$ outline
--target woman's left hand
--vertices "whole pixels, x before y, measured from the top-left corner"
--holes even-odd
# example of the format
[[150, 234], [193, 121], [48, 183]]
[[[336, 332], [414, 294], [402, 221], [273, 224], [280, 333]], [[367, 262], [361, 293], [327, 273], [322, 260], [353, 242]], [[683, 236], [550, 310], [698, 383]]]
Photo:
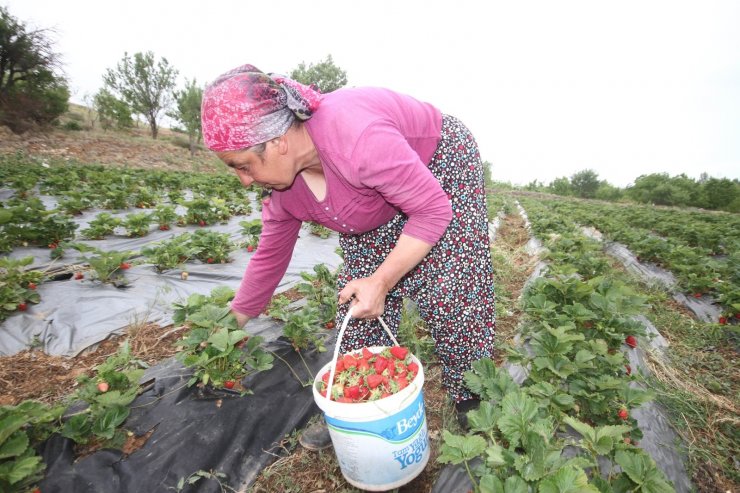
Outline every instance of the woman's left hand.
[[352, 316], [356, 318], [369, 319], [373, 319], [381, 316], [384, 310], [385, 298], [387, 294], [388, 290], [383, 282], [374, 276], [364, 278], [356, 279], [349, 282], [339, 294], [339, 303], [343, 304], [350, 301], [353, 308]]

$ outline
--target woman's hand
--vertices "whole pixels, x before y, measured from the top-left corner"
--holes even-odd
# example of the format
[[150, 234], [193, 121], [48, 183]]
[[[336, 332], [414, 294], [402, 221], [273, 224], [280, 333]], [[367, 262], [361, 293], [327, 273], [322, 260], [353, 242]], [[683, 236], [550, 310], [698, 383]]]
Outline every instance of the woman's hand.
[[356, 318], [371, 319], [379, 317], [384, 311], [385, 298], [388, 292], [388, 289], [383, 281], [375, 276], [357, 279], [350, 281], [340, 293], [338, 303], [343, 304], [350, 301], [353, 308], [352, 316]]

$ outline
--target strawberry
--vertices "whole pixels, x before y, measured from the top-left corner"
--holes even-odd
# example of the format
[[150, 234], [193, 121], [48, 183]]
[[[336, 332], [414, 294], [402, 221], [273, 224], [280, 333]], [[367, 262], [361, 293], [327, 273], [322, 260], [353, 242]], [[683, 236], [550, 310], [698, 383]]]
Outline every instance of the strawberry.
[[170, 229], [170, 226], [166, 224], [163, 224], [159, 226], [159, 230], [164, 231], [166, 231]]
[[363, 358], [362, 358], [358, 360], [357, 369], [359, 371], [363, 373], [365, 373], [369, 372], [370, 368], [370, 366], [367, 359]]
[[224, 382], [224, 387], [228, 389], [233, 389], [235, 382], [232, 380], [228, 380]]
[[24, 302], [22, 302], [17, 305], [17, 309], [20, 311], [26, 311], [27, 309], [27, 304]]
[[627, 375], [631, 375], [631, 367], [628, 363], [626, 366], [625, 364], [626, 373]]
[[405, 376], [396, 376], [398, 377], [394, 377], [393, 381], [397, 386], [399, 392], [408, 386], [409, 382]]
[[328, 381], [330, 376], [330, 371], [327, 371], [322, 377], [322, 382], [327, 385], [328, 385]]
[[413, 373], [414, 375], [418, 374], [419, 369], [419, 365], [415, 362], [413, 362], [407, 365], [407, 369], [409, 373]]
[[58, 244], [56, 243], [50, 243], [48, 246], [49, 249], [56, 249], [58, 246]]
[[365, 347], [363, 347], [362, 350], [362, 357], [369, 361], [370, 359], [374, 357], [374, 353], [373, 353], [368, 349]]
[[719, 317], [719, 324], [721, 325], [725, 325], [727, 322], [727, 318], [723, 316], [721, 317]]
[[327, 321], [325, 325], [326, 329], [332, 330], [335, 326], [335, 322], [333, 321]]
[[207, 259], [207, 263], [211, 264], [212, 263], [214, 262], [214, 259], [210, 257], [208, 258]]
[[366, 377], [366, 381], [368, 386], [371, 390], [376, 388], [383, 383], [383, 378], [381, 375], [375, 374], [371, 374]]
[[76, 272], [73, 279], [80, 280], [84, 278], [84, 276], [82, 272]]
[[625, 343], [632, 348], [638, 347], [637, 346], [637, 339], [632, 335], [628, 335], [625, 339]]
[[202, 227], [206, 225], [206, 222], [203, 220], [201, 220], [197, 223]]
[[357, 366], [357, 361], [355, 357], [351, 355], [348, 354], [343, 357], [343, 361], [344, 367], [345, 369], [356, 368]]
[[405, 360], [406, 357], [408, 353], [408, 348], [400, 346], [394, 346], [390, 348], [391, 355], [392, 354], [396, 359], [401, 360]]
[[618, 417], [623, 420], [627, 420], [629, 416], [628, 412], [625, 408], [621, 408], [618, 412]]
[[109, 389], [109, 384], [105, 381], [99, 381], [97, 385], [99, 392], [104, 393], [108, 391]]
[[359, 387], [359, 400], [364, 401], [370, 396], [370, 391], [369, 387], [363, 385]]
[[349, 386], [344, 388], [344, 396], [349, 398], [355, 400], [359, 399], [360, 395], [360, 389], [359, 385], [355, 385], [353, 386]]
[[335, 371], [337, 374], [340, 373], [345, 370], [344, 362], [343, 358], [337, 360]]
[[254, 246], [252, 245], [248, 245], [246, 248], [247, 252], [252, 253], [254, 250]]
[[374, 367], [376, 374], [380, 374], [387, 368], [388, 364], [388, 360], [385, 358], [381, 356], [377, 356], [377, 357], [374, 363]]
[[125, 270], [130, 269], [131, 265], [130, 263], [126, 262], [122, 262], [119, 267], [120, 269]]
[[693, 294], [694, 298], [700, 298], [702, 297], [702, 293], [701, 292], [697, 292]]
[[37, 286], [34, 282], [29, 282], [27, 288], [28, 286], [28, 289], [34, 290], [38, 287]]

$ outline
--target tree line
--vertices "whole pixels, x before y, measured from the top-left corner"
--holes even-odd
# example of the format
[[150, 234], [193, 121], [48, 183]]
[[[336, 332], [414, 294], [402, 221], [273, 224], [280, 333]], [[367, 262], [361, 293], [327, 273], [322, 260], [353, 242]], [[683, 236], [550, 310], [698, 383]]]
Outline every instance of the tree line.
[[599, 179], [598, 173], [591, 169], [587, 169], [578, 172], [569, 177], [560, 177], [547, 184], [534, 180], [522, 188], [531, 191], [536, 191], [574, 197], [612, 201], [629, 200], [641, 203], [669, 206], [692, 207], [733, 212], [740, 212], [740, 183], [739, 179], [717, 178], [711, 177], [704, 173], [697, 180], [682, 174], [671, 176], [667, 173], [652, 173], [638, 176], [631, 185], [624, 188], [615, 187], [604, 180]]

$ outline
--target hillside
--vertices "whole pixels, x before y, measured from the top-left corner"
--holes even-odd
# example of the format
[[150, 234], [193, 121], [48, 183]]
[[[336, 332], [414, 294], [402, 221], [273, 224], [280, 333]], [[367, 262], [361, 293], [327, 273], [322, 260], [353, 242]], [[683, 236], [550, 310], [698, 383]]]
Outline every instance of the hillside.
[[[6, 127], [0, 125], [0, 154], [14, 153], [19, 151], [40, 159], [58, 159], [97, 164], [153, 168], [153, 169], [208, 171], [224, 170], [225, 168], [211, 152], [200, 146], [192, 158], [189, 151], [187, 135], [167, 128], [161, 128], [157, 140], [152, 139], [147, 125], [140, 123], [138, 127], [123, 131], [115, 130], [102, 130], [97, 122], [93, 122], [94, 115], [83, 106], [70, 104], [70, 110], [62, 119], [59, 127], [45, 130], [30, 131], [20, 135], [15, 135]], [[81, 128], [74, 131], [70, 128]]]

